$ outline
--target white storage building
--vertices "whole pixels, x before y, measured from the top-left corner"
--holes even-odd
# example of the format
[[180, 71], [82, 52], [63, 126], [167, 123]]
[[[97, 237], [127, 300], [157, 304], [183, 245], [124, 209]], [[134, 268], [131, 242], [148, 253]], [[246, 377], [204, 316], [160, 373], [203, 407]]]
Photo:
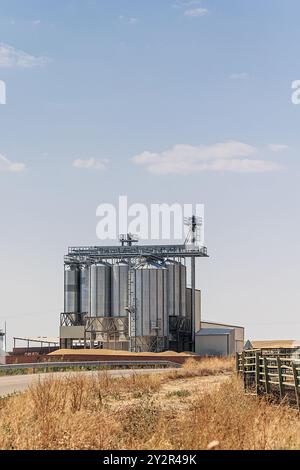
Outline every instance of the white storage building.
[[221, 356], [232, 355], [243, 350], [244, 344], [244, 327], [233, 325], [201, 321], [201, 329], [196, 333], [195, 340], [195, 352], [204, 356]]

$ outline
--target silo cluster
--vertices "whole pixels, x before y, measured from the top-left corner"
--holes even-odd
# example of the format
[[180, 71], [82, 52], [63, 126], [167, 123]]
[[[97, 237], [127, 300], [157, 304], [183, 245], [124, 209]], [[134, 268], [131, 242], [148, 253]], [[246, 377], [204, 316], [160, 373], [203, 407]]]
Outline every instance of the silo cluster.
[[124, 260], [114, 263], [98, 262], [94, 264], [65, 264], [65, 294], [64, 311], [69, 314], [80, 314], [92, 317], [110, 317], [115, 319], [124, 317], [128, 317], [131, 308], [129, 304], [129, 272], [133, 281], [135, 328], [135, 337], [156, 337], [167, 338], [169, 334], [169, 317], [186, 317], [186, 268], [182, 263], [170, 260], [161, 260], [153, 261], [148, 260], [130, 267]]
[[98, 262], [94, 264], [65, 264], [64, 277], [64, 309], [65, 313], [76, 313], [88, 315], [92, 317], [116, 317], [129, 315], [125, 308], [128, 306], [128, 264], [124, 263], [117, 263], [112, 265], [104, 262]]

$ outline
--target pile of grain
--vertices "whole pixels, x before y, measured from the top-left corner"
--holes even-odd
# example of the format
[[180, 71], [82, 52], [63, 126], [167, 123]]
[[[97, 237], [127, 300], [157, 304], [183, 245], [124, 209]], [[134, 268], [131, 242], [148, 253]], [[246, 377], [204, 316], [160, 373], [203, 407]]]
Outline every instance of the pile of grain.
[[176, 356], [191, 356], [195, 353], [186, 352], [182, 353], [178, 353], [173, 351], [166, 351], [161, 353], [145, 352], [137, 353], [126, 351], [120, 350], [98, 349], [59, 349], [59, 350], [49, 353], [49, 356], [66, 356], [70, 355], [75, 356], [91, 356], [89, 355], [98, 356], [134, 356], [138, 357], [143, 356], [143, 357]]

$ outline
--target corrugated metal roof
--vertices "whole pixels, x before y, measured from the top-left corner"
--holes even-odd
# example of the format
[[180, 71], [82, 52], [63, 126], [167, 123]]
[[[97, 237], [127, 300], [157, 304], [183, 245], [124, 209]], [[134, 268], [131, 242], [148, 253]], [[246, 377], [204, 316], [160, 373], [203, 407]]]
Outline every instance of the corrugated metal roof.
[[251, 344], [254, 349], [284, 349], [295, 348], [300, 347], [300, 341], [298, 340], [265, 340], [259, 341], [261, 340], [250, 341]]
[[39, 342], [52, 343], [59, 344], [59, 338], [51, 337], [14, 337], [14, 339], [21, 341]]
[[222, 335], [226, 335], [230, 334], [233, 330], [232, 328], [204, 328], [206, 329], [202, 329], [196, 333], [197, 336]]
[[201, 324], [215, 325], [222, 326], [228, 328], [238, 328], [245, 329], [245, 327], [240, 325], [225, 324], [223, 323], [211, 321], [203, 320], [201, 320]]

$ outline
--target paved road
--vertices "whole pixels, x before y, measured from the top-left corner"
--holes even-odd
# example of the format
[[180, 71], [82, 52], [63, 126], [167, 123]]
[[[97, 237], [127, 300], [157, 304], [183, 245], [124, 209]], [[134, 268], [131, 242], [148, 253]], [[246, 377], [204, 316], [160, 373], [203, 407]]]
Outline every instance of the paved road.
[[[6, 376], [0, 377], [0, 396], [5, 396], [17, 392], [22, 392], [26, 390], [29, 386], [41, 380], [41, 381], [51, 376], [55, 376], [55, 378], [62, 378], [73, 375], [82, 374], [87, 376], [91, 376], [103, 373], [98, 371], [83, 371], [81, 372], [62, 372], [52, 373], [32, 374], [24, 375]], [[168, 369], [135, 369], [113, 370], [108, 371], [109, 375], [116, 377], [127, 377], [134, 374], [155, 374], [168, 371], [179, 370], [170, 368]]]

